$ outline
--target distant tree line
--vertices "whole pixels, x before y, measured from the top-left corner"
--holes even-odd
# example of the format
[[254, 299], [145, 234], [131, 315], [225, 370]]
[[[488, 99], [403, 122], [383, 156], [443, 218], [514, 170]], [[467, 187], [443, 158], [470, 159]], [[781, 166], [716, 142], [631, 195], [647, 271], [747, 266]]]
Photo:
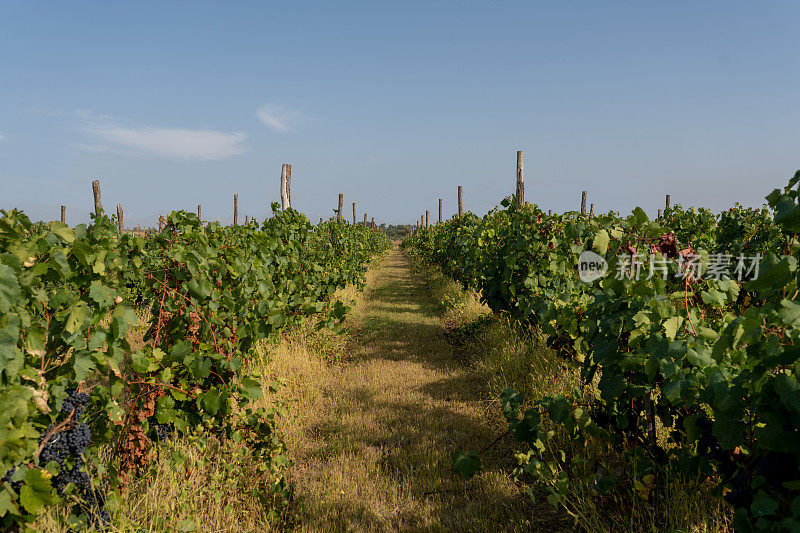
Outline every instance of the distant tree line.
[[384, 223], [379, 226], [380, 230], [391, 240], [399, 240], [404, 238], [411, 234], [414, 225], [387, 225]]

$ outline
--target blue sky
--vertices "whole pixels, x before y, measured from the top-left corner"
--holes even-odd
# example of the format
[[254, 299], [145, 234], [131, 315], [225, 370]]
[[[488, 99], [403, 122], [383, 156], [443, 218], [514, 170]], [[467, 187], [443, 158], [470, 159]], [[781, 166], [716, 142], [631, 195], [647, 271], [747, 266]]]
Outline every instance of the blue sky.
[[341, 191], [348, 216], [352, 200], [378, 222], [411, 223], [428, 208], [433, 216], [441, 196], [448, 216], [455, 210], [456, 187], [463, 184], [466, 209], [482, 214], [514, 191], [515, 150], [526, 150], [526, 197], [545, 209], [574, 210], [585, 188], [598, 211], [629, 211], [638, 204], [654, 215], [668, 192], [677, 203], [723, 209], [737, 202], [756, 206], [800, 166], [800, 3], [767, 1], [579, 2], [80, 2], [1, 0], [0, 19], [0, 207], [22, 207], [35, 219], [55, 219], [61, 204], [67, 205], [70, 224], [86, 220], [91, 207], [90, 180], [100, 177], [106, 208], [122, 203], [129, 224], [153, 224], [159, 214], [202, 204], [206, 218], [230, 220], [233, 193], [239, 193], [240, 215], [265, 216], [271, 201], [278, 201], [281, 163], [293, 163], [292, 202], [313, 221], [331, 214]]

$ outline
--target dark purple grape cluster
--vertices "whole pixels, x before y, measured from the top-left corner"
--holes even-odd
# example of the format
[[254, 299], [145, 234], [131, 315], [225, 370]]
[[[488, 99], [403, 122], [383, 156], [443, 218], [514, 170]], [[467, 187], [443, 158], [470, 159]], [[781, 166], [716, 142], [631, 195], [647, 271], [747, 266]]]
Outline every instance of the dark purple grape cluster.
[[[51, 436], [42, 449], [40, 456], [40, 464], [44, 465], [51, 461], [59, 465], [59, 475], [53, 476], [52, 484], [60, 495], [71, 483], [89, 506], [94, 527], [98, 529], [105, 528], [110, 522], [110, 516], [104, 508], [105, 499], [101, 491], [92, 487], [91, 479], [84, 469], [84, 452], [91, 442], [91, 430], [81, 419], [90, 398], [87, 394], [78, 392], [74, 389], [67, 389], [68, 397], [63, 401], [60, 413], [65, 419], [72, 414], [71, 424], [67, 428]], [[43, 435], [42, 440], [53, 428], [52, 424]]]
[[0, 480], [0, 482], [9, 484], [9, 485], [18, 495], [20, 490], [22, 483], [21, 481], [13, 482], [11, 479], [14, 474], [16, 470], [16, 467], [12, 467], [11, 469], [7, 471], [5, 475]]
[[[42, 449], [40, 456], [40, 463], [45, 464], [52, 461], [57, 463], [62, 468], [70, 454], [70, 450], [66, 438], [61, 434], [57, 434], [52, 436]], [[53, 430], [52, 423], [43, 434], [42, 439]]]
[[590, 410], [589, 414], [594, 423], [599, 427], [603, 429], [609, 429], [612, 423], [612, 419], [607, 409], [599, 406], [596, 406]]
[[163, 424], [157, 423], [152, 425], [155, 435], [155, 440], [160, 441], [165, 441], [169, 439], [172, 429], [171, 424]]
[[76, 389], [68, 389], [65, 391], [69, 396], [62, 402], [62, 406], [60, 412], [62, 415], [67, 416], [74, 410], [75, 411], [74, 415], [75, 419], [80, 420], [87, 404], [88, 404], [90, 398], [88, 394], [76, 392]]
[[699, 429], [700, 433], [697, 443], [697, 451], [698, 455], [710, 458], [719, 462], [727, 462], [728, 455], [721, 447], [717, 439], [713, 434], [713, 423], [706, 415], [699, 415], [695, 421], [695, 426]]
[[744, 470], [737, 470], [733, 476], [728, 482], [730, 490], [724, 495], [724, 499], [730, 504], [736, 507], [749, 507], [753, 497], [750, 478]]

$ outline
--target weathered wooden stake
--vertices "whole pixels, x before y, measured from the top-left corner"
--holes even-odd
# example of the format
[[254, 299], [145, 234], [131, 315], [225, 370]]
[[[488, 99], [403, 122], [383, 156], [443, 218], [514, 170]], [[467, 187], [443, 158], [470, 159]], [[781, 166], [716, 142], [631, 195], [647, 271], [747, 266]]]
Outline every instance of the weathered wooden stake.
[[459, 218], [463, 217], [463, 192], [462, 187], [460, 184], [458, 187], [458, 214]]
[[245, 217], [245, 224], [246, 226], [249, 222], [249, 218], [247, 214]]
[[439, 212], [438, 223], [442, 223], [442, 207], [443, 207], [441, 198], [439, 198]]
[[323, 224], [323, 217], [320, 217], [319, 219], [319, 223], [320, 225]]
[[426, 210], [425, 217], [425, 226], [426, 228], [429, 227], [429, 220], [430, 216], [429, 214], [429, 210]]
[[281, 208], [284, 210], [291, 208], [290, 193], [290, 185], [291, 165], [283, 163], [281, 173], [280, 191], [281, 197]]
[[420, 220], [420, 227], [423, 227], [424, 225], [424, 215], [421, 215]]
[[197, 213], [198, 219], [202, 221], [202, 209], [201, 204], [198, 204], [197, 207]]
[[586, 214], [587, 193], [587, 191], [582, 191], [581, 208], [581, 213], [582, 215]]
[[516, 191], [517, 207], [521, 207], [524, 206], [524, 151], [517, 151], [516, 185]]
[[593, 211], [594, 205], [592, 202], [590, 205], [590, 209], [589, 213], [590, 217], [593, 216]]
[[365, 211], [364, 215], [363, 226], [366, 227], [367, 227], [367, 214]]
[[61, 222], [64, 223], [66, 222], [66, 207], [63, 205], [61, 205]]
[[100, 184], [99, 180], [93, 180], [92, 183], [92, 187], [94, 200], [95, 214], [98, 217], [103, 210], [101, 200], [101, 195]]
[[662, 210], [660, 209], [658, 209], [658, 219], [661, 219], [662, 217]]
[[291, 186], [292, 172], [292, 168], [291, 164], [286, 164], [287, 168], [287, 178], [286, 183], [288, 202], [290, 208], [292, 203], [291, 198]]
[[353, 223], [353, 225], [356, 225], [357, 223], [356, 207], [356, 203], [354, 201], [352, 204], [353, 213], [352, 211]]
[[671, 203], [671, 198], [669, 194], [666, 194], [665, 201], [665, 207], [668, 208], [670, 207]]
[[341, 193], [339, 194], [338, 203], [338, 208], [337, 212], [336, 217], [337, 222], [340, 222], [342, 220], [343, 198], [343, 194]]
[[234, 226], [238, 225], [238, 194], [234, 194], [233, 201], [234, 208], [233, 215], [233, 224]]
[[374, 230], [375, 227], [375, 224], [374, 217], [372, 217], [371, 220], [371, 226]]
[[548, 216], [552, 216], [552, 210], [548, 210]]
[[121, 204], [117, 204], [116, 208], [117, 214], [117, 222], [119, 233], [122, 233], [124, 229], [123, 214], [124, 216], [123, 210], [121, 206]]

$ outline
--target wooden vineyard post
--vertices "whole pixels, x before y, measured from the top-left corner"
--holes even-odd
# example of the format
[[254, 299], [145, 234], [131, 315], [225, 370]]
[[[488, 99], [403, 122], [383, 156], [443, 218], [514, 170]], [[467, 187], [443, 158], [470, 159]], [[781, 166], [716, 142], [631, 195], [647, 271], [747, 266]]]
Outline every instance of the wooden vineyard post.
[[342, 218], [343, 200], [343, 195], [344, 194], [340, 193], [338, 199], [338, 208], [337, 212], [336, 217], [337, 222], [341, 222]]
[[458, 188], [458, 214], [459, 218], [463, 217], [463, 190], [461, 185], [459, 185]]
[[363, 225], [366, 229], [367, 225], [367, 214], [365, 211], [364, 216]]
[[246, 214], [245, 219], [245, 225], [247, 225], [249, 221], [249, 218]]
[[375, 229], [375, 224], [374, 217], [372, 217], [371, 220], [371, 228]]
[[438, 203], [439, 210], [438, 223], [441, 224], [442, 222], [442, 200], [443, 199], [439, 198], [439, 205]]
[[425, 227], [428, 228], [429, 226], [429, 219], [430, 217], [429, 210], [426, 210], [425, 217]]
[[322, 225], [323, 223], [323, 217], [320, 217], [319, 220], [319, 224]]
[[591, 202], [590, 207], [589, 215], [591, 218], [594, 214], [593, 212], [594, 208], [594, 204], [592, 203]]
[[292, 165], [285, 163], [281, 167], [281, 208], [285, 211], [292, 208]]
[[66, 221], [66, 207], [63, 205], [61, 205], [61, 216], [60, 218], [62, 223], [65, 223]]
[[657, 218], [660, 219], [662, 218], [662, 210], [660, 209], [658, 209], [658, 214]]
[[582, 191], [581, 206], [581, 215], [585, 215], [586, 213], [587, 193], [587, 191]]
[[291, 208], [292, 203], [291, 198], [291, 187], [292, 169], [291, 164], [286, 164], [286, 186], [288, 203], [288, 207]]
[[357, 223], [356, 207], [356, 203], [354, 202], [352, 203], [353, 217], [353, 225], [356, 225]]
[[198, 204], [197, 207], [197, 215], [198, 219], [202, 221], [202, 209], [201, 204]]
[[665, 206], [666, 208], [670, 208], [671, 202], [671, 196], [668, 194], [666, 194], [665, 201]]
[[517, 207], [520, 208], [524, 206], [524, 151], [519, 150], [517, 153], [516, 184], [516, 193]]
[[236, 226], [238, 225], [238, 194], [234, 194], [233, 199], [234, 210], [233, 211], [233, 225]]
[[281, 197], [281, 207], [284, 212], [287, 209], [291, 208], [290, 193], [290, 185], [291, 165], [283, 163], [281, 173], [280, 191]]
[[124, 228], [123, 215], [124, 215], [123, 210], [121, 206], [122, 205], [118, 203], [116, 207], [117, 215], [117, 220], [118, 230], [120, 234], [123, 233]]
[[94, 202], [95, 214], [98, 218], [103, 210], [101, 200], [101, 195], [100, 184], [99, 180], [92, 181], [92, 186]]
[[548, 216], [552, 216], [552, 210], [548, 210]]
[[420, 227], [424, 227], [424, 215], [421, 215], [420, 220]]

